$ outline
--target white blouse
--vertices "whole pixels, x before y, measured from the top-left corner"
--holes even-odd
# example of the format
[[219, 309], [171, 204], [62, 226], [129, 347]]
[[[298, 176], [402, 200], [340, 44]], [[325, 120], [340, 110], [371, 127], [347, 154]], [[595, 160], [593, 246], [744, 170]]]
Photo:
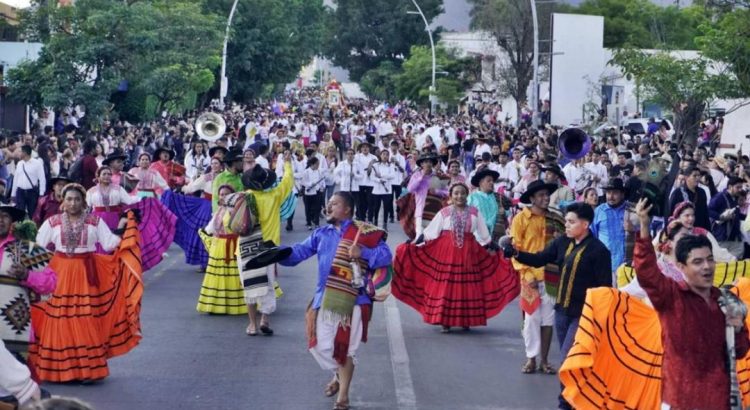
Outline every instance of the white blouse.
[[199, 173], [203, 174], [205, 169], [210, 164], [210, 160], [206, 154], [194, 156], [192, 150], [185, 156], [184, 165], [186, 169], [185, 175], [191, 180], [195, 179]]
[[122, 186], [110, 184], [110, 188], [108, 194], [103, 193], [99, 185], [94, 186], [88, 190], [86, 200], [89, 207], [101, 207], [105, 206], [103, 200], [105, 194], [109, 197], [109, 206], [112, 207], [118, 206], [123, 204], [128, 205], [138, 202], [140, 197], [129, 195]]
[[[434, 218], [424, 230], [423, 233], [425, 241], [432, 240], [438, 238], [443, 231], [448, 230], [452, 230], [452, 224], [450, 216], [444, 216], [444, 212], [442, 210], [436, 214]], [[487, 244], [491, 241], [491, 237], [481, 213], [477, 212], [475, 216], [474, 212], [470, 214], [471, 231], [474, 235], [479, 244], [483, 246]]]
[[[104, 221], [97, 217], [89, 216], [90, 221], [97, 221], [97, 224], [87, 222], [81, 235], [81, 239], [72, 252], [76, 254], [96, 252], [96, 243], [100, 243], [103, 249], [108, 252], [113, 250], [119, 245], [121, 238], [111, 232], [109, 228]], [[50, 218], [44, 222], [37, 233], [36, 242], [41, 246], [48, 248], [50, 244], [53, 244], [57, 252], [67, 252], [67, 248], [63, 243], [63, 232], [62, 215], [58, 214]]]
[[369, 177], [373, 184], [373, 188], [372, 195], [384, 195], [391, 194], [392, 190], [392, 180], [394, 179], [395, 167], [393, 164], [389, 163], [376, 162], [373, 166], [371, 172], [369, 173]]
[[349, 192], [359, 192], [359, 182], [365, 177], [364, 172], [357, 161], [350, 163], [346, 160], [339, 163], [334, 172], [335, 178], [339, 185], [339, 190]]
[[211, 194], [213, 191], [213, 181], [216, 176], [212, 173], [205, 173], [185, 186], [182, 191], [186, 194], [191, 194], [198, 191], [202, 191], [207, 194]]

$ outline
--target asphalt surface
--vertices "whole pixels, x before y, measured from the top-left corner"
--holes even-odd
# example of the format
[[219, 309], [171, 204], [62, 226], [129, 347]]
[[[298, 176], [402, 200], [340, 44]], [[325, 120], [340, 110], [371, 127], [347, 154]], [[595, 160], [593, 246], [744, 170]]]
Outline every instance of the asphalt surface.
[[[276, 333], [271, 337], [245, 335], [247, 316], [219, 316], [198, 313], [195, 309], [203, 275], [193, 266], [185, 265], [181, 249], [173, 245], [166, 260], [144, 275], [146, 286], [141, 315], [143, 335], [142, 343], [127, 355], [110, 360], [110, 377], [92, 385], [68, 384], [45, 384], [54, 395], [77, 397], [102, 410], [161, 409], [301, 409], [331, 409], [334, 400], [323, 395], [323, 388], [333, 374], [320, 369], [306, 349], [304, 330], [304, 311], [314, 291], [317, 259], [313, 258], [293, 268], [281, 267], [279, 280], [284, 292], [270, 323]], [[558, 377], [539, 374], [525, 375], [519, 372], [524, 360], [520, 310], [516, 299], [484, 328], [441, 334], [438, 327], [424, 324], [416, 311], [392, 298], [389, 302], [376, 304], [368, 342], [360, 348], [350, 397], [352, 409], [447, 409], [487, 410], [496, 409], [554, 409], [559, 388]], [[293, 232], [282, 232], [282, 243], [291, 244], [304, 240], [309, 234], [304, 225], [304, 212], [300, 201]], [[406, 239], [397, 224], [391, 224], [388, 242], [393, 250]], [[560, 362], [556, 345], [550, 358], [553, 363]]]

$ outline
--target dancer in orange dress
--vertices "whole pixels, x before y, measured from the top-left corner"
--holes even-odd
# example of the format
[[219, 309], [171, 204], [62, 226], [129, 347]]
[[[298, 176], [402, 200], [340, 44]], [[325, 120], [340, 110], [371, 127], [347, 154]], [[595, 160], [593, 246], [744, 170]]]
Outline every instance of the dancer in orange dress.
[[[129, 211], [128, 217], [120, 220], [117, 232], [122, 234], [122, 238], [111, 231], [103, 220], [87, 213], [85, 205], [86, 192], [80, 184], [68, 184], [63, 190], [63, 213], [56, 215], [44, 222], [37, 235], [37, 242], [41, 245], [56, 250], [49, 267], [58, 274], [56, 289], [50, 299], [33, 307], [32, 320], [37, 340], [31, 347], [29, 360], [36, 369], [41, 380], [53, 382], [100, 380], [108, 375], [107, 359], [127, 353], [138, 344], [141, 338], [139, 313], [143, 286], [141, 279], [139, 236], [134, 210]], [[95, 254], [97, 242], [107, 251], [117, 250], [113, 255]]]

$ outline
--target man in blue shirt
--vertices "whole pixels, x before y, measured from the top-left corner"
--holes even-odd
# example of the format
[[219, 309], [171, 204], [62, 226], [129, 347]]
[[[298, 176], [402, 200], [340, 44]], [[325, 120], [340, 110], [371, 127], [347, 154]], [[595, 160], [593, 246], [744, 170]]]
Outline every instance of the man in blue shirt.
[[316, 254], [318, 258], [318, 274], [315, 294], [306, 315], [309, 350], [322, 369], [336, 371], [334, 378], [326, 387], [325, 394], [331, 396], [338, 393], [335, 409], [348, 409], [349, 401], [348, 393], [354, 370], [356, 351], [361, 341], [366, 341], [368, 322], [370, 318], [372, 300], [361, 281], [360, 273], [366, 278], [366, 272], [391, 265], [392, 255], [386, 241], [385, 232], [370, 224], [353, 221], [354, 198], [346, 192], [336, 192], [329, 201], [326, 209], [328, 225], [316, 229], [308, 239], [292, 247], [292, 253], [281, 265], [294, 266]]
[[591, 225], [591, 229], [595, 237], [605, 244], [611, 254], [611, 269], [613, 276], [617, 269], [625, 260], [625, 236], [624, 220], [626, 211], [628, 206], [625, 200], [626, 190], [622, 179], [618, 178], [612, 178], [607, 186], [603, 187], [606, 192], [606, 203], [600, 205], [596, 208], [593, 222]]

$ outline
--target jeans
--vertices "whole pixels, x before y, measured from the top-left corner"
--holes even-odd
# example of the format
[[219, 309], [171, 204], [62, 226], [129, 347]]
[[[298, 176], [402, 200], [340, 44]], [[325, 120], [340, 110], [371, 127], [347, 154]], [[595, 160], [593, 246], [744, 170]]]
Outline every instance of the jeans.
[[[577, 332], [580, 317], [572, 317], [567, 315], [561, 311], [555, 311], [555, 329], [560, 347], [561, 363], [565, 360], [574, 341], [576, 330]], [[558, 398], [559, 404], [559, 408], [564, 409], [570, 409], [572, 408], [565, 400], [561, 394]], [[562, 394], [563, 387], [561, 384], [561, 392]]]
[[20, 209], [26, 212], [29, 219], [32, 217], [36, 209], [39, 196], [39, 189], [37, 188], [27, 189], [29, 190], [18, 188], [16, 192], [16, 208]]

